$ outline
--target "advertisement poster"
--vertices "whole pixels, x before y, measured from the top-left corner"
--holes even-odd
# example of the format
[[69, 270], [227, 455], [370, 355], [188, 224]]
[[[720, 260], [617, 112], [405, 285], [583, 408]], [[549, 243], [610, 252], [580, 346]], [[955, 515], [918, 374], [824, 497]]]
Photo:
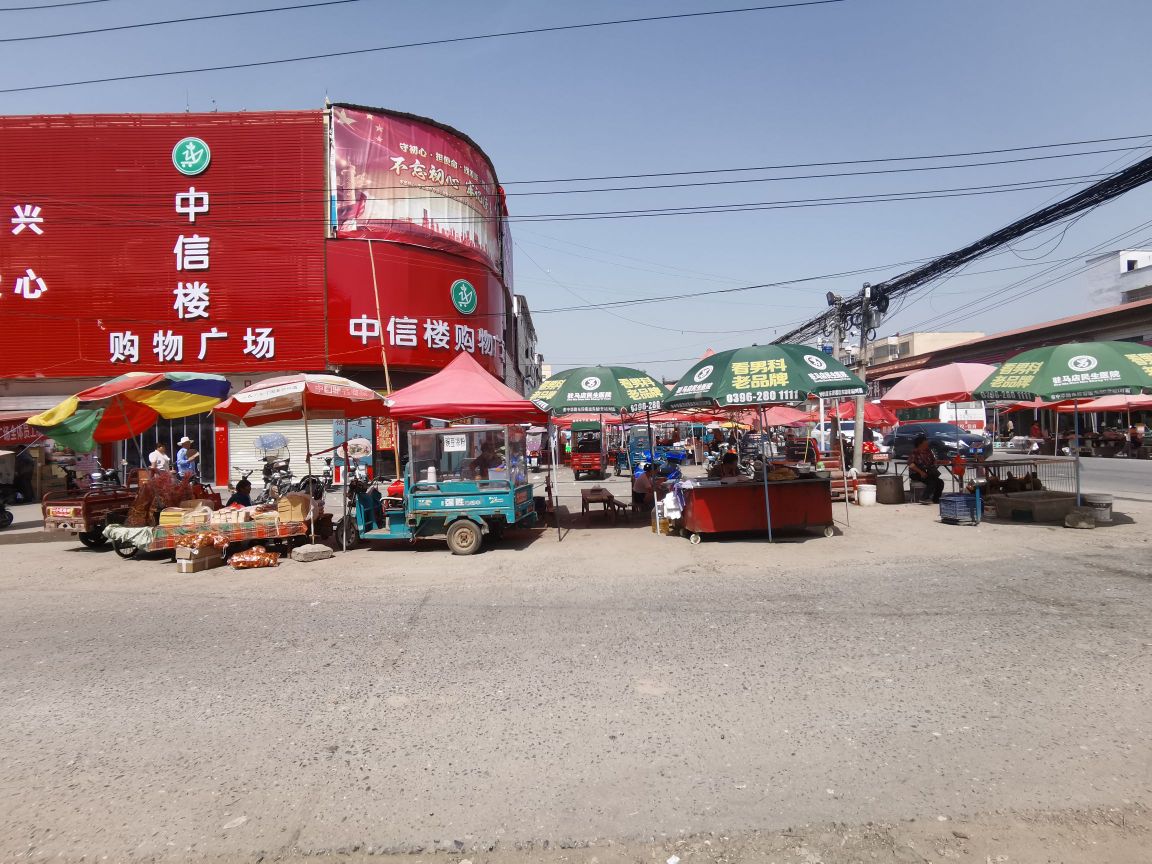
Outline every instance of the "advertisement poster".
[[439, 126], [415, 118], [336, 105], [332, 114], [332, 150], [335, 196], [332, 216], [338, 237], [381, 240], [406, 243], [461, 254], [481, 260], [498, 273], [503, 269], [504, 201], [488, 159], [471, 143]]
[[[338, 446], [334, 452], [333, 466], [339, 470], [338, 475], [342, 477], [345, 466], [350, 466], [352, 470], [361, 465], [370, 470], [373, 462], [373, 420], [369, 418], [359, 418], [347, 421], [347, 437], [346, 446]], [[345, 428], [345, 421], [337, 420], [333, 422], [333, 442], [344, 442]]]

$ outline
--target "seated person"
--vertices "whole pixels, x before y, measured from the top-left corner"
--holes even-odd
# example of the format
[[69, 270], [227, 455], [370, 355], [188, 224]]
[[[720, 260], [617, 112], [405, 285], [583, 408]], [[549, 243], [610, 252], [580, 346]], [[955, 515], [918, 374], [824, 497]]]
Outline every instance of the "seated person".
[[722, 457], [718, 473], [718, 477], [722, 478], [729, 477], [736, 477], [741, 476], [737, 453], [729, 452]]
[[233, 493], [226, 502], [225, 506], [228, 507], [235, 505], [242, 507], [248, 507], [252, 505], [251, 496], [252, 483], [245, 479], [238, 482]]
[[634, 509], [645, 513], [654, 507], [656, 495], [659, 490], [660, 482], [655, 473], [655, 466], [649, 462], [644, 468], [643, 472], [635, 477], [632, 484], [632, 504]]
[[489, 479], [489, 469], [502, 467], [504, 463], [500, 456], [496, 453], [495, 443], [489, 439], [482, 442], [480, 454], [470, 463], [470, 467], [476, 479]]

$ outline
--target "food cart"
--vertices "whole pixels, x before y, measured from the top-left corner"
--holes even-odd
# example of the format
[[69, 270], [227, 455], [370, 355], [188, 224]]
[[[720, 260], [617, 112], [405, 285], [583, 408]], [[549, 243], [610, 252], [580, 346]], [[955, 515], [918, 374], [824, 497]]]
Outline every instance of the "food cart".
[[525, 430], [519, 425], [484, 424], [409, 431], [409, 457], [402, 496], [385, 498], [377, 493], [359, 493], [355, 507], [355, 527], [358, 538], [371, 541], [408, 540], [444, 536], [453, 554], [466, 555], [478, 552], [486, 535], [499, 538], [507, 527], [532, 527], [537, 517], [531, 484], [527, 478]]
[[[831, 480], [819, 478], [771, 481], [762, 486], [760, 482], [741, 478], [728, 478], [721, 480], [698, 479], [682, 481], [679, 487], [683, 497], [682, 530], [695, 545], [708, 535], [734, 533], [766, 533], [769, 528], [767, 513], [771, 512], [771, 528], [773, 532], [821, 529], [825, 537], [833, 536]], [[770, 507], [764, 507], [766, 494]]]
[[[223, 557], [254, 542], [280, 546], [285, 550], [308, 541], [313, 527], [310, 520], [292, 521], [262, 521], [258, 520], [223, 524], [178, 525], [140, 528], [130, 528], [123, 526], [109, 526], [105, 533], [110, 536], [114, 551], [122, 558], [131, 559], [139, 552], [152, 553], [175, 550], [182, 538], [208, 533], [221, 537], [224, 544]], [[332, 533], [331, 514], [322, 514], [316, 518], [316, 536], [326, 540]]]
[[573, 441], [571, 463], [574, 479], [579, 480], [582, 474], [591, 475], [598, 480], [605, 478], [608, 459], [605, 439], [602, 424], [597, 421], [579, 421], [573, 423], [571, 429]]

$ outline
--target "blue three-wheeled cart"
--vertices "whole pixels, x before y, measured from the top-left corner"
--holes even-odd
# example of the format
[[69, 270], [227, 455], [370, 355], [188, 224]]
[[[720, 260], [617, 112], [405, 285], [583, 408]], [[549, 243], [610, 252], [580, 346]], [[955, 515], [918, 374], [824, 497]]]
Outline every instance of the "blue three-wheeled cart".
[[385, 497], [374, 491], [356, 495], [355, 520], [358, 538], [371, 541], [410, 540], [444, 536], [452, 553], [462, 555], [478, 552], [486, 535], [498, 539], [508, 527], [533, 527], [537, 518], [531, 483], [527, 477], [525, 428], [517, 425], [468, 425], [408, 432], [409, 456], [401, 497]]

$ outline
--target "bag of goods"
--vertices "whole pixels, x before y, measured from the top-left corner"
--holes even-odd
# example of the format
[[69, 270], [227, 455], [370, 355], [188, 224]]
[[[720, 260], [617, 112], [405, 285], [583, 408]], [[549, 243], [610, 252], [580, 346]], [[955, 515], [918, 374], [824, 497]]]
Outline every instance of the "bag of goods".
[[779, 467], [769, 472], [765, 478], [769, 481], [785, 481], [797, 479], [797, 473], [786, 467]]
[[228, 560], [233, 569], [247, 569], [278, 566], [279, 554], [274, 552], [269, 552], [263, 545], [256, 545], [247, 550], [233, 554]]

